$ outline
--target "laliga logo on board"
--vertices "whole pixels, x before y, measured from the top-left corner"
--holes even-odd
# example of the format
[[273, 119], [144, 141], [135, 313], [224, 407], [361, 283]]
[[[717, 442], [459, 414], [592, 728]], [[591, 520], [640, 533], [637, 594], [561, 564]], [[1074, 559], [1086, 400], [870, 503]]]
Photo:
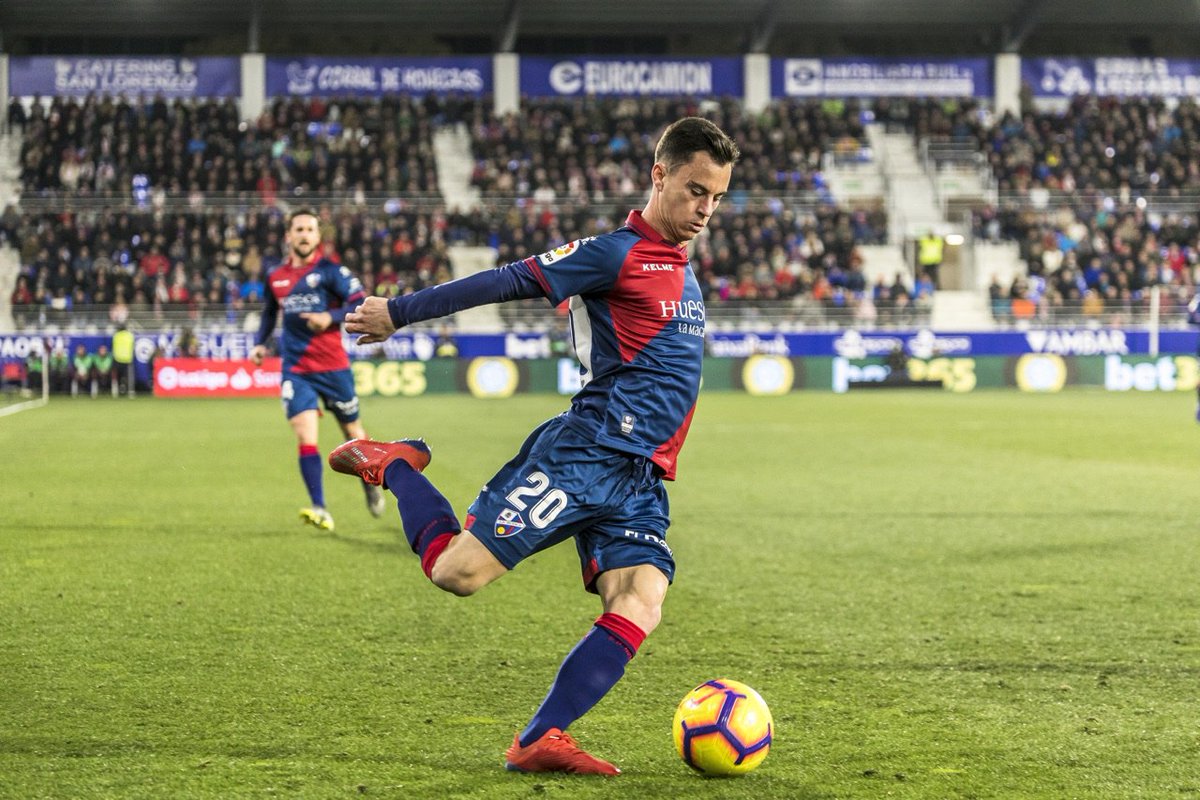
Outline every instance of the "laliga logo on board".
[[159, 372], [157, 379], [159, 386], [164, 389], [169, 391], [178, 388], [179, 382], [179, 378], [178, 371], [173, 367], [164, 367]]
[[549, 82], [554, 91], [563, 94], [574, 94], [580, 91], [583, 81], [583, 71], [581, 66], [574, 62], [564, 61], [554, 65], [550, 71]]

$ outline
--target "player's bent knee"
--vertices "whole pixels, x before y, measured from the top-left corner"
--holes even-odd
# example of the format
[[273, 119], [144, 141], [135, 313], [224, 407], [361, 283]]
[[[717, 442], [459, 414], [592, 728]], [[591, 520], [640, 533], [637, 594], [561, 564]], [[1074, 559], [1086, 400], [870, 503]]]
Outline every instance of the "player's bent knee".
[[654, 567], [644, 565], [640, 567], [626, 568], [602, 574], [597, 584], [606, 612], [617, 614], [631, 621], [648, 634], [659, 625], [662, 615], [662, 607], [669, 584], [664, 575]]
[[506, 572], [507, 568], [468, 532], [454, 537], [441, 555], [434, 563], [430, 571], [430, 580], [437, 586], [447, 592], [464, 597], [473, 594]]
[[628, 618], [637, 625], [647, 634], [651, 633], [661, 621], [662, 615], [662, 609], [661, 604], [656, 605], [643, 603], [627, 608]]
[[443, 590], [460, 597], [471, 596], [486, 584], [476, 577], [459, 569], [453, 564], [443, 565], [440, 559], [433, 567], [430, 574], [430, 579], [434, 585]]

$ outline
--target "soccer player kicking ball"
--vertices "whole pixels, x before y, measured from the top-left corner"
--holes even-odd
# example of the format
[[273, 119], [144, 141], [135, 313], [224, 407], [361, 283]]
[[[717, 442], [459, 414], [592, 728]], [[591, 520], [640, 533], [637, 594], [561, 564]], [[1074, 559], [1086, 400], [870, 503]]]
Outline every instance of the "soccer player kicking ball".
[[[345, 267], [319, 255], [320, 235], [317, 216], [309, 209], [298, 209], [287, 216], [286, 241], [290, 249], [289, 259], [266, 276], [265, 306], [250, 357], [258, 365], [267, 354], [266, 343], [275, 327], [278, 311], [283, 310], [281, 395], [288, 421], [298, 440], [300, 471], [312, 504], [299, 512], [302, 520], [322, 530], [333, 531], [335, 521], [325, 506], [321, 458], [318, 449], [319, 416], [318, 397], [333, 414], [347, 439], [363, 439], [366, 435], [359, 418], [359, 406], [348, 358], [342, 343], [341, 325], [347, 313], [366, 297], [359, 280]], [[384, 512], [385, 499], [379, 486], [363, 483], [369, 512], [377, 518]]]
[[687, 257], [686, 244], [702, 231], [727, 191], [738, 148], [724, 132], [707, 120], [689, 116], [668, 127], [657, 144], [650, 197], [643, 211], [631, 211], [624, 226], [604, 235], [578, 240], [535, 257], [390, 300], [371, 298], [346, 318], [348, 330], [363, 343], [381, 342], [402, 326], [479, 305], [542, 296], [555, 306], [568, 299], [583, 385], [569, 410], [536, 428], [515, 456], [488, 482], [460, 522], [444, 496], [422, 474], [431, 454], [422, 440], [346, 442], [329, 454], [330, 467], [388, 489], [396, 496], [404, 531], [427, 576], [438, 587], [461, 597], [473, 594], [538, 551], [574, 538], [585, 588], [601, 597], [603, 614], [566, 657], [540, 708], [505, 753], [508, 770], [618, 775], [617, 767], [583, 751], [566, 730], [614, 686], [647, 635], [657, 626], [675, 564], [665, 536], [671, 519], [664, 481], [675, 479], [677, 456], [687, 434], [697, 400], [703, 355], [705, 314], [701, 292]]

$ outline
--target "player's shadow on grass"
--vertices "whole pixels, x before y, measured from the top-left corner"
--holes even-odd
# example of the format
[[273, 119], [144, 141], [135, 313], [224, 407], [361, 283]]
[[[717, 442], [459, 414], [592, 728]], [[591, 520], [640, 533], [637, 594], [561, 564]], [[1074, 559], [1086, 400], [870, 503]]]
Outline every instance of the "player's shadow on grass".
[[397, 533], [395, 539], [387, 540], [376, 538], [364, 538], [349, 534], [337, 531], [325, 535], [334, 541], [353, 547], [383, 553], [394, 554], [400, 556], [415, 556], [410, 546], [400, 538], [402, 534]]

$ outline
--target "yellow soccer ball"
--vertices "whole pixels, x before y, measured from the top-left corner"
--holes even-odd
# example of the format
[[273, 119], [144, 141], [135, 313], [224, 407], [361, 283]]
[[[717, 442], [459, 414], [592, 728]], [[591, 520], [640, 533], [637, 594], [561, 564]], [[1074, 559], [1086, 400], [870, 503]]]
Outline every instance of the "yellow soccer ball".
[[706, 681], [688, 693], [680, 703], [674, 716], [673, 735], [677, 752], [688, 765], [705, 775], [724, 776], [744, 774], [760, 765], [769, 751], [773, 734], [773, 721], [769, 708], [757, 691], [740, 682], [727, 679]]

